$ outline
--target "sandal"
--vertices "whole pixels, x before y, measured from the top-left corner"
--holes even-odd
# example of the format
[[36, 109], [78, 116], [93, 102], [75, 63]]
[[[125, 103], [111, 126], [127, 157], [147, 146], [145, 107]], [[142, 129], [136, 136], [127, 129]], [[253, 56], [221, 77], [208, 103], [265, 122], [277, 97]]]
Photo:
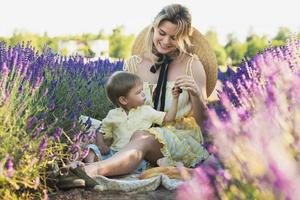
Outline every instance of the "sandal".
[[58, 182], [57, 187], [61, 189], [67, 189], [81, 187], [92, 188], [97, 185], [98, 185], [98, 182], [96, 181], [88, 175], [87, 175], [85, 171], [79, 167], [75, 168], [70, 167], [66, 169], [68, 169], [68, 173], [63, 175], [60, 175], [58, 178]]
[[64, 190], [74, 188], [84, 188], [86, 185], [85, 180], [80, 178], [77, 176], [71, 173], [67, 174], [69, 175], [62, 175], [58, 176], [58, 181], [56, 185], [58, 188]]
[[71, 170], [70, 169], [80, 168], [84, 168], [85, 164], [83, 162], [79, 161], [73, 161], [68, 164], [62, 167], [61, 167], [59, 171], [61, 175], [66, 176], [70, 173]]
[[99, 183], [94, 179], [88, 175], [87, 176], [86, 172], [78, 167], [76, 168], [70, 168], [70, 171], [74, 174], [79, 178], [84, 180], [85, 182], [85, 187], [93, 187], [97, 185], [99, 185]]
[[98, 183], [98, 182], [88, 175], [87, 176], [86, 172], [79, 167], [75, 168], [70, 168], [69, 170], [79, 178], [84, 180], [85, 182], [85, 187], [93, 187], [99, 184]]
[[94, 179], [87, 175], [85, 171], [84, 170], [84, 163], [83, 163], [79, 161], [75, 161], [65, 166], [60, 169], [60, 175], [58, 178], [58, 185], [57, 183], [58, 188], [64, 189], [68, 189], [76, 187], [93, 187], [98, 184]]

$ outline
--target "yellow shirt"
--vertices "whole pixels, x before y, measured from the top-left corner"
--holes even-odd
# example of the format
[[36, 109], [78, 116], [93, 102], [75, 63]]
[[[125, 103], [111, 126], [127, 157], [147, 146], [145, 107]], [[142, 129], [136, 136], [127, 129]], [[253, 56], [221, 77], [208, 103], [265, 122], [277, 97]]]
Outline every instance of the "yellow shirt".
[[118, 151], [125, 145], [128, 143], [133, 133], [138, 130], [146, 130], [150, 128], [152, 124], [162, 125], [164, 117], [166, 113], [164, 112], [158, 111], [154, 109], [148, 105], [144, 105], [130, 110], [128, 115], [125, 110], [121, 107], [110, 110], [108, 114], [102, 121], [102, 125], [100, 130], [104, 135], [105, 138], [113, 138], [113, 142], [111, 146], [112, 149]]

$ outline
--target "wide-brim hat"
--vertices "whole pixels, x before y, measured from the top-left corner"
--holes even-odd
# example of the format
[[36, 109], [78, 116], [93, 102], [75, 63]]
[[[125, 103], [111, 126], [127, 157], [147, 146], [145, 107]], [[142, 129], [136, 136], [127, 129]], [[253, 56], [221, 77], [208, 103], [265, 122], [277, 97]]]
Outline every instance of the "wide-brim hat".
[[[193, 31], [191, 37], [190, 35], [190, 40], [193, 46], [191, 52], [188, 52], [197, 55], [199, 59], [203, 65], [206, 73], [206, 87], [207, 97], [209, 97], [213, 91], [216, 85], [217, 79], [217, 72], [218, 68], [216, 56], [212, 48], [206, 38], [195, 28], [193, 28]], [[147, 52], [147, 49], [145, 43], [145, 38], [148, 32], [149, 28], [149, 26], [147, 26], [138, 34], [133, 44], [131, 51], [132, 55], [141, 55], [145, 52]]]

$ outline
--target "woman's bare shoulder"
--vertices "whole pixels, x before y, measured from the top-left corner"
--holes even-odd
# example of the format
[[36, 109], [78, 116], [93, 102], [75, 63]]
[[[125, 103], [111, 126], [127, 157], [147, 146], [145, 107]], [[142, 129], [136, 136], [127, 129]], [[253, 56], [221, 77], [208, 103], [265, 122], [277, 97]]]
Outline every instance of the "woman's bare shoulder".
[[140, 71], [144, 70], [144, 68], [148, 67], [152, 62], [150, 58], [145, 55], [133, 55], [126, 60], [124, 64], [124, 70], [127, 71], [131, 72], [137, 74], [135, 73], [139, 74]]
[[185, 65], [192, 59], [192, 55], [185, 53], [184, 54], [176, 58], [175, 57], [175, 61], [174, 59], [175, 63], [181, 65]]
[[205, 85], [206, 83], [206, 74], [205, 69], [202, 63], [198, 58], [199, 57], [196, 57], [192, 58], [192, 60], [190, 66], [191, 64], [191, 72], [193, 73], [191, 73], [195, 81], [196, 79], [201, 85]]

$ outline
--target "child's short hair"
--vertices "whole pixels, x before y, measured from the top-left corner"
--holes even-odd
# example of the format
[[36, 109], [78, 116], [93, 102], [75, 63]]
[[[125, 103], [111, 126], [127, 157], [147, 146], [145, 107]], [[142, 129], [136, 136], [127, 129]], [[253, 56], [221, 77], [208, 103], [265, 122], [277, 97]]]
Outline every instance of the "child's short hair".
[[110, 101], [115, 105], [119, 107], [120, 106], [119, 97], [124, 96], [126, 97], [130, 90], [139, 83], [142, 83], [142, 81], [140, 77], [134, 74], [128, 72], [122, 71], [117, 71], [112, 74], [108, 80], [106, 86], [106, 94]]

